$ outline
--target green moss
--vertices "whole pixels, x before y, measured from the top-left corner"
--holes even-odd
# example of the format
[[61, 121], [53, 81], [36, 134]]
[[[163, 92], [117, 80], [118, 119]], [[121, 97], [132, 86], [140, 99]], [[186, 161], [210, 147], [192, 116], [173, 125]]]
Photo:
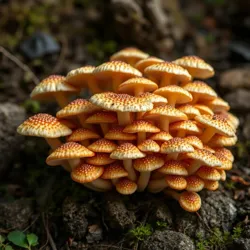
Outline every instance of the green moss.
[[161, 230], [164, 229], [168, 228], [168, 223], [163, 221], [156, 221], [156, 228]]
[[150, 224], [145, 224], [147, 225], [141, 225], [133, 229], [129, 230], [129, 234], [132, 239], [135, 240], [142, 241], [146, 238], [150, 236], [153, 232], [152, 228]]
[[224, 185], [226, 189], [231, 190], [235, 190], [236, 186], [236, 183], [231, 180], [227, 180], [229, 181], [226, 181]]

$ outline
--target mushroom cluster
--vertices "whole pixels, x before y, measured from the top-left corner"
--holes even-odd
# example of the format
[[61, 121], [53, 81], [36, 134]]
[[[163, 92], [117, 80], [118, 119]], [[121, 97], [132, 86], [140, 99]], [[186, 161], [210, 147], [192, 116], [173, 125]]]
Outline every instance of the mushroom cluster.
[[[46, 158], [46, 163], [51, 166], [61, 165], [65, 170], [69, 171], [73, 181], [80, 183], [93, 190], [103, 192], [114, 188], [123, 195], [127, 195], [146, 190], [152, 193], [163, 192], [177, 200], [182, 208], [190, 212], [196, 212], [201, 206], [201, 200], [198, 192], [203, 189], [214, 190], [218, 188], [220, 180], [225, 182], [226, 176], [226, 171], [232, 169], [233, 154], [226, 148], [235, 144], [237, 139], [235, 132], [239, 122], [235, 116], [228, 112], [229, 108], [228, 103], [221, 99], [211, 87], [204, 82], [196, 79], [206, 79], [215, 75], [212, 67], [199, 57], [193, 56], [186, 56], [171, 62], [167, 62], [147, 54], [135, 48], [126, 48], [111, 56], [110, 60], [96, 67], [92, 66], [86, 66], [70, 71], [67, 76], [51, 75], [35, 87], [31, 94], [32, 98], [40, 100], [56, 100], [62, 109], [56, 113], [56, 117], [42, 113], [32, 116], [19, 126], [17, 130], [21, 135], [44, 137], [52, 149], [52, 153]], [[68, 98], [73, 94], [79, 95], [81, 90], [86, 88], [92, 92], [92, 96], [88, 100], [80, 98], [72, 101]]]

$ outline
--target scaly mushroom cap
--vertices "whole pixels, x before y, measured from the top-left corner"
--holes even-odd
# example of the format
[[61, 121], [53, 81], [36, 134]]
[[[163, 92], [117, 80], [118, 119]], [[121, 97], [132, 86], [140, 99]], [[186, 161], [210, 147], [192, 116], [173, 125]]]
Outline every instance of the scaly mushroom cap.
[[186, 141], [180, 138], [176, 137], [164, 142], [161, 146], [161, 153], [165, 154], [178, 153], [184, 153], [193, 152], [194, 150], [194, 148], [189, 144], [185, 142]]
[[142, 172], [150, 172], [155, 170], [158, 169], [164, 165], [164, 159], [162, 156], [154, 154], [155, 155], [151, 154], [153, 155], [148, 155], [145, 157], [141, 159], [136, 159], [133, 164], [133, 166], [137, 171]]
[[157, 141], [167, 141], [173, 138], [168, 132], [162, 131], [158, 133], [156, 133], [154, 134], [149, 137], [149, 139]]
[[153, 126], [152, 122], [147, 121], [143, 120], [137, 120], [128, 125], [124, 128], [123, 132], [128, 133], [149, 132], [147, 133], [156, 133], [160, 132], [160, 129], [154, 125]]
[[115, 159], [121, 160], [130, 159], [136, 159], [145, 157], [146, 155], [143, 153], [135, 146], [131, 143], [124, 143], [120, 145], [111, 153], [110, 158]]
[[33, 90], [30, 95], [31, 98], [34, 99], [39, 100], [43, 100], [54, 99], [53, 97], [53, 93], [60, 92], [68, 92], [70, 93], [75, 92], [79, 92], [79, 89], [76, 88], [72, 86], [65, 82], [65, 78], [64, 76], [56, 75], [51, 75], [40, 82]]
[[97, 139], [101, 137], [95, 132], [89, 129], [81, 128], [74, 130], [71, 135], [67, 137], [67, 141], [70, 142], [70, 141], [77, 142], [78, 142], [90, 139]]
[[202, 142], [198, 137], [194, 136], [188, 136], [182, 139], [186, 140], [184, 141], [191, 145], [195, 148], [201, 149], [203, 148], [203, 144]]
[[66, 78], [66, 82], [74, 86], [79, 87], [85, 87], [87, 82], [89, 78], [93, 76], [93, 70], [96, 68], [93, 66], [88, 65], [72, 70], [67, 74]]
[[221, 98], [219, 97], [218, 97], [214, 99], [206, 102], [205, 104], [212, 110], [214, 111], [212, 112], [219, 112], [228, 111], [230, 108], [229, 104]]
[[214, 76], [214, 69], [202, 59], [196, 56], [185, 56], [183, 57], [178, 59], [172, 62], [179, 65], [186, 69], [192, 76], [192, 77], [202, 79], [206, 79], [211, 77]]
[[183, 87], [183, 88], [192, 94], [194, 98], [196, 96], [199, 101], [213, 100], [214, 99], [217, 97], [217, 93], [208, 85], [205, 83], [201, 81], [196, 81], [188, 83]]
[[57, 112], [57, 115], [56, 113], [57, 118], [66, 118], [72, 116], [83, 114], [90, 114], [101, 110], [101, 108], [95, 105], [84, 99], [80, 99], [80, 98], [73, 101], [66, 106], [64, 108]]
[[188, 191], [197, 192], [201, 191], [204, 187], [204, 182], [200, 177], [195, 175], [190, 175], [192, 176], [188, 176], [186, 177], [187, 185], [186, 190]]
[[155, 91], [158, 87], [158, 85], [152, 81], [146, 78], [140, 77], [134, 77], [136, 78], [131, 78], [128, 80], [124, 82], [119, 86], [118, 90], [120, 93], [124, 93], [132, 95], [134, 95], [136, 87], [137, 88], [142, 88], [143, 90], [143, 92], [150, 92]]
[[135, 97], [125, 94], [118, 94], [111, 92], [106, 92], [102, 93], [93, 95], [90, 99], [90, 102], [107, 110], [115, 111], [128, 112], [139, 112], [151, 110], [153, 108], [153, 104], [141, 98]]
[[196, 173], [196, 175], [197, 175], [202, 178], [202, 179], [207, 180], [219, 181], [221, 177], [220, 174], [215, 168], [207, 166], [201, 166]]
[[117, 182], [116, 187], [117, 192], [118, 192], [124, 195], [129, 195], [134, 193], [137, 189], [137, 185], [136, 183], [132, 181], [127, 178], [122, 178]]
[[176, 80], [177, 81], [186, 82], [191, 80], [191, 77], [187, 70], [173, 63], [167, 62], [163, 62], [161, 63], [155, 64], [145, 68], [144, 73], [145, 75], [153, 78], [157, 80], [160, 80], [164, 75], [168, 75], [175, 78]]
[[132, 47], [128, 47], [128, 48], [123, 49], [117, 52], [110, 57], [110, 61], [122, 61], [127, 63], [132, 59], [135, 63], [139, 61], [148, 57], [149, 55], [146, 53], [136, 48]]
[[138, 148], [143, 152], [148, 153], [155, 152], [159, 152], [160, 150], [160, 146], [154, 141], [150, 139], [146, 139], [148, 140], [145, 140], [138, 145]]
[[208, 143], [209, 146], [213, 148], [216, 147], [228, 147], [233, 146], [235, 145], [237, 141], [237, 137], [236, 135], [231, 137], [221, 135], [217, 134], [215, 134], [210, 140]]
[[109, 155], [110, 154], [102, 153], [96, 153], [95, 156], [91, 157], [86, 159], [86, 163], [93, 165], [101, 166], [110, 164], [114, 162], [115, 160], [110, 158]]
[[117, 118], [117, 114], [115, 112], [109, 111], [100, 111], [88, 117], [85, 121], [85, 123], [89, 124], [93, 124], [108, 123], [116, 123], [118, 122]]
[[196, 115], [197, 116], [201, 115], [199, 110], [193, 106], [189, 104], [186, 104], [179, 106], [177, 109], [185, 114], [186, 114], [189, 119], [193, 119]]
[[58, 119], [48, 114], [40, 113], [29, 118], [25, 121], [17, 128], [17, 132], [22, 135], [29, 136], [33, 136], [49, 138], [56, 138], [69, 135], [72, 133], [72, 130], [67, 127], [61, 123], [60, 123]]
[[114, 140], [119, 140], [119, 141], [123, 140], [127, 141], [136, 140], [137, 136], [135, 134], [131, 134], [123, 132], [124, 127], [120, 126], [116, 126], [116, 127], [110, 129], [105, 135], [105, 139]]
[[202, 116], [197, 116], [196, 115], [195, 120], [201, 124], [206, 127], [211, 127], [215, 129], [216, 129], [216, 133], [227, 136], [231, 137], [235, 135], [234, 130], [227, 122], [226, 120], [222, 119], [217, 115], [200, 115]]
[[158, 104], [159, 105], [163, 104], [167, 104], [167, 102], [168, 102], [166, 98], [159, 95], [158, 95], [151, 93], [148, 92], [144, 93], [138, 96], [139, 97], [154, 104], [154, 105]]
[[232, 166], [232, 161], [229, 160], [223, 153], [219, 152], [215, 152], [215, 156], [219, 159], [222, 165], [220, 165], [222, 166], [218, 168], [224, 170], [226, 170], [227, 171], [232, 169], [233, 165]]
[[223, 117], [232, 125], [234, 129], [237, 129], [240, 123], [239, 119], [237, 117], [230, 113], [225, 111], [221, 112], [219, 112], [219, 115]]
[[184, 177], [177, 175], [167, 175], [165, 178], [165, 180], [169, 188], [171, 188], [175, 190], [184, 190], [186, 188], [187, 184], [186, 179]]
[[175, 160], [169, 160], [165, 162], [165, 163], [162, 167], [157, 170], [157, 172], [167, 175], [174, 175], [187, 176], [188, 174], [187, 170], [186, 169], [187, 164], [181, 161]]
[[84, 164], [81, 164], [72, 170], [71, 175], [72, 180], [79, 183], [86, 183], [91, 182], [97, 179], [102, 175], [104, 171], [104, 167], [91, 165], [83, 163]]
[[144, 69], [152, 65], [163, 62], [165, 61], [161, 59], [156, 57], [149, 57], [144, 59], [143, 59], [139, 61], [135, 64], [135, 68], [139, 70], [140, 72], [144, 73]]
[[202, 133], [202, 129], [198, 127], [196, 123], [194, 121], [190, 120], [185, 120], [187, 121], [180, 121], [173, 123], [172, 122], [169, 126], [169, 129], [171, 133], [174, 132], [183, 131], [188, 134], [197, 135], [203, 134]]
[[203, 149], [208, 151], [213, 154], [215, 153], [215, 150], [208, 146], [209, 145], [205, 145], [204, 144]]
[[104, 172], [101, 177], [103, 179], [115, 179], [129, 176], [127, 172], [120, 163], [116, 162], [105, 167]]
[[234, 157], [231, 151], [225, 148], [221, 147], [222, 148], [214, 148], [214, 149], [216, 153], [217, 154], [221, 154], [226, 157], [229, 161], [233, 162], [234, 161]]
[[220, 167], [222, 165], [218, 158], [208, 151], [203, 149], [197, 149], [193, 152], [187, 153], [185, 154], [185, 158], [190, 158], [199, 161], [203, 164], [207, 166], [214, 167]]
[[180, 206], [185, 210], [189, 212], [195, 212], [199, 210], [201, 206], [201, 200], [200, 196], [196, 193], [195, 192], [185, 191], [180, 195], [179, 202]]
[[218, 189], [219, 187], [219, 182], [217, 181], [208, 180], [204, 180], [204, 185], [205, 183], [204, 187], [209, 190], [212, 191], [214, 191]]
[[160, 116], [167, 117], [169, 120], [169, 122], [173, 122], [182, 120], [186, 120], [188, 119], [186, 115], [177, 109], [173, 107], [170, 105], [163, 105], [156, 107], [149, 111], [144, 114], [143, 118], [150, 119], [156, 119], [162, 117]]
[[226, 171], [224, 170], [217, 170], [220, 174], [221, 175], [221, 179], [219, 180], [225, 181], [226, 179]]
[[46, 163], [51, 166], [53, 166], [60, 165], [63, 160], [74, 159], [90, 157], [92, 157], [96, 154], [80, 144], [73, 142], [68, 142], [63, 144], [49, 155], [46, 160]]
[[212, 110], [207, 106], [202, 104], [195, 104], [192, 106], [199, 110], [200, 114], [203, 115], [212, 115], [214, 114]]
[[88, 150], [89, 149], [94, 152], [103, 153], [110, 153], [114, 151], [117, 147], [117, 143], [116, 145], [113, 141], [107, 139], [101, 138], [103, 139], [100, 139], [94, 142], [90, 145], [88, 146]]
[[162, 96], [168, 99], [169, 101], [172, 97], [173, 98], [175, 99], [177, 104], [181, 104], [186, 103], [192, 101], [193, 97], [192, 96], [188, 91], [181, 87], [174, 85], [168, 85], [170, 86], [162, 87], [160, 88], [155, 90], [154, 93], [155, 94]]

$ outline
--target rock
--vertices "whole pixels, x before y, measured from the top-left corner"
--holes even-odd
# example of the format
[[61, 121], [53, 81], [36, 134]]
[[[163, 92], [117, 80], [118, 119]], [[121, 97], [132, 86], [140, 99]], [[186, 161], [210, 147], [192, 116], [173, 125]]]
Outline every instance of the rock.
[[250, 225], [246, 225], [243, 229], [243, 236], [250, 239]]
[[184, 234], [178, 232], [167, 230], [162, 231], [156, 230], [152, 235], [142, 242], [139, 249], [142, 250], [153, 250], [151, 249], [158, 250], [194, 250], [195, 248], [194, 244], [190, 238]]
[[224, 72], [221, 74], [220, 79], [219, 86], [222, 88], [230, 90], [233, 90], [237, 88], [246, 88], [250, 89], [250, 69], [248, 68], [235, 68], [237, 69], [232, 69]]
[[132, 228], [133, 225], [136, 219], [134, 212], [128, 210], [125, 205], [120, 195], [119, 195], [115, 193], [106, 193], [104, 197], [105, 199], [105, 218], [106, 222], [110, 228], [123, 231]]
[[226, 95], [224, 98], [227, 102], [229, 102], [231, 109], [239, 110], [240, 111], [249, 110], [250, 108], [250, 101], [249, 103], [250, 97], [250, 90], [242, 89], [238, 89], [233, 92]]
[[250, 250], [250, 239], [240, 238], [236, 240], [235, 240], [233, 244], [231, 249], [234, 250], [234, 249], [241, 250]]
[[15, 230], [16, 229], [22, 230], [29, 225], [30, 220], [34, 213], [33, 202], [29, 199], [22, 199], [24, 198], [17, 200], [9, 202], [0, 202], [0, 228], [7, 229]]
[[244, 217], [249, 216], [250, 216], [250, 200], [246, 200], [238, 209], [238, 214]]
[[0, 179], [8, 169], [11, 169], [10, 164], [13, 160], [15, 155], [16, 157], [20, 149], [20, 145], [25, 137], [17, 135], [16, 130], [19, 124], [25, 120], [25, 110], [17, 105], [9, 103], [2, 103], [0, 106], [0, 142], [1, 140], [0, 147]]
[[230, 231], [236, 218], [237, 214], [237, 210], [235, 205], [235, 201], [228, 197], [225, 192], [219, 191], [202, 191], [201, 194], [202, 202], [202, 206], [199, 212], [200, 218], [198, 218], [196, 214], [189, 213], [182, 210], [178, 210], [176, 214], [176, 224], [178, 231], [182, 232], [188, 235], [194, 237], [199, 233], [204, 237], [207, 231], [207, 227], [212, 228], [220, 228], [224, 231]]
[[90, 225], [88, 228], [88, 233], [86, 237], [87, 241], [87, 242], [91, 244], [92, 243], [98, 242], [103, 239], [103, 231], [101, 227], [99, 225], [95, 224], [94, 225]]
[[250, 139], [250, 114], [248, 114], [243, 125], [243, 133], [244, 137], [248, 140]]

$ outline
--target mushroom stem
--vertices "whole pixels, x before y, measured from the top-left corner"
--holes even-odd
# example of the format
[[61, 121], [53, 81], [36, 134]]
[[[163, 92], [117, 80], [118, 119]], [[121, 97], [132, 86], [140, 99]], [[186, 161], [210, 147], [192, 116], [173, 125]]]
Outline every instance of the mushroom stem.
[[132, 159], [125, 159], [127, 160], [123, 160], [123, 164], [125, 169], [127, 170], [128, 174], [128, 178], [133, 181], [136, 181], [137, 178], [136, 173], [132, 166]]
[[109, 124], [105, 123], [101, 123], [103, 124], [100, 124], [103, 134], [104, 136], [109, 130]]
[[207, 143], [214, 135], [215, 133], [215, 129], [211, 127], [207, 127], [203, 133], [199, 138], [201, 139], [203, 143]]
[[172, 95], [174, 96], [169, 95], [171, 96], [168, 96], [168, 104], [173, 106], [174, 107], [175, 107], [176, 101], [176, 96]]
[[138, 112], [137, 114], [137, 118], [138, 120], [142, 118], [145, 113], [146, 112]]
[[83, 129], [84, 128], [92, 129], [92, 128], [91, 124], [89, 124], [85, 123], [86, 117], [87, 116], [82, 115], [78, 115], [77, 117]]
[[138, 145], [145, 140], [146, 140], [146, 133], [144, 132], [138, 132], [137, 137], [137, 143]]
[[177, 159], [179, 155], [179, 153], [170, 153], [172, 154], [168, 154], [166, 158], [166, 160], [177, 160]]
[[157, 172], [153, 172], [151, 175], [150, 179], [151, 177], [151, 181], [152, 180], [160, 179], [164, 177], [165, 175], [161, 173]]
[[127, 60], [127, 63], [134, 67], [137, 62], [138, 61], [134, 58], [131, 58]]
[[115, 77], [113, 80], [113, 90], [116, 94], [117, 93], [119, 85], [121, 84], [121, 78], [119, 77]]
[[144, 89], [141, 85], [141, 87], [136, 87], [134, 91], [134, 96], [139, 96], [139, 95], [144, 93]]
[[94, 188], [103, 189], [105, 191], [113, 189], [112, 188], [112, 183], [110, 181], [98, 178], [98, 179], [95, 180], [91, 182], [92, 186], [96, 187]]
[[160, 87], [164, 87], [170, 85], [171, 85], [171, 76], [167, 75], [164, 75], [161, 80], [160, 85]]
[[174, 199], [178, 201], [179, 201], [181, 194], [182, 193], [179, 193], [173, 190], [167, 189], [165, 189], [164, 191], [164, 195], [165, 193], [168, 197], [169, 196]]
[[189, 175], [192, 175], [193, 174], [200, 168], [201, 164], [199, 161], [193, 161], [189, 166], [187, 169]]
[[192, 95], [193, 99], [190, 103], [189, 101], [189, 104], [196, 104], [198, 102], [199, 98], [199, 96], [197, 95]]
[[161, 118], [159, 122], [159, 128], [164, 131], [167, 132], [169, 132], [169, 120], [167, 119]]
[[148, 184], [151, 174], [150, 172], [142, 172], [141, 171], [140, 176], [137, 183], [138, 186], [137, 191], [141, 192], [144, 191]]
[[91, 184], [93, 183], [84, 183], [83, 185], [89, 189], [90, 189], [97, 192], [104, 192], [107, 190], [96, 188], [96, 187]]
[[68, 161], [71, 168], [71, 171], [80, 164], [81, 160], [80, 162], [80, 159], [69, 159]]
[[154, 180], [149, 181], [148, 186], [148, 191], [152, 193], [156, 193], [160, 192], [165, 188], [168, 186], [166, 182], [165, 178], [160, 179]]
[[186, 132], [185, 131], [180, 129], [179, 131], [178, 129], [177, 136], [177, 137], [184, 138], [186, 136]]
[[119, 180], [119, 178], [114, 178], [116, 179], [111, 179], [112, 184], [115, 186], [116, 186], [116, 185]]
[[88, 82], [88, 87], [91, 92], [93, 95], [97, 93], [100, 93], [101, 91], [101, 90], [97, 85], [96, 80], [92, 77], [91, 77]]
[[85, 139], [87, 140], [81, 141], [81, 145], [85, 146], [85, 147], [89, 146], [90, 142], [89, 139]]
[[119, 112], [118, 110], [117, 114], [118, 120], [118, 124], [122, 126], [127, 125], [131, 123], [130, 113], [128, 112]]
[[55, 93], [54, 96], [57, 102], [61, 108], [64, 108], [69, 102], [69, 101], [65, 94], [61, 93]]

